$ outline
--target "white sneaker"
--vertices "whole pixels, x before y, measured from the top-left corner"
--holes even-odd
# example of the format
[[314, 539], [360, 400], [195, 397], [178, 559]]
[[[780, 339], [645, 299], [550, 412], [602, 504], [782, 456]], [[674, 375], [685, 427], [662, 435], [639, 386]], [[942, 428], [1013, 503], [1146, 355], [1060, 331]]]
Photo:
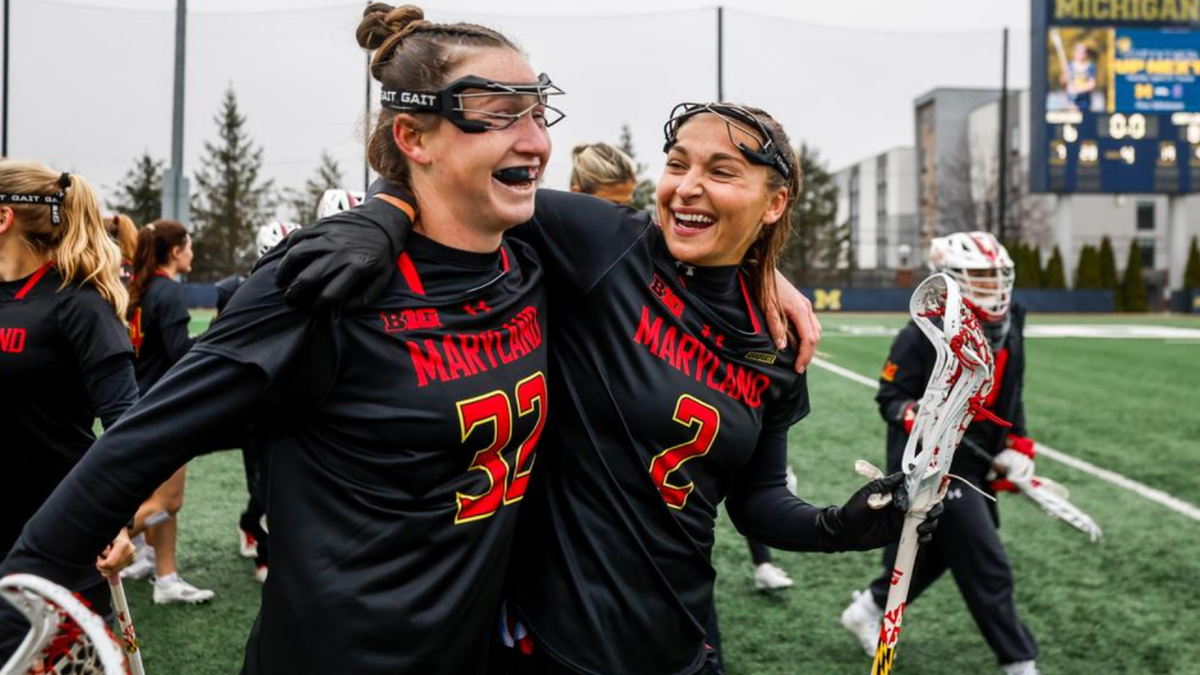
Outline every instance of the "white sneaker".
[[867, 656], [873, 657], [878, 643], [883, 615], [883, 610], [876, 605], [869, 590], [861, 592], [857, 591], [853, 592], [854, 601], [841, 613], [841, 625], [854, 634]]
[[1036, 667], [1036, 662], [1032, 660], [1002, 665], [1005, 675], [1041, 675]]
[[155, 571], [155, 560], [148, 556], [143, 556], [139, 554], [135, 561], [120, 572], [120, 577], [124, 579], [139, 580], [151, 577]]
[[255, 558], [257, 555], [257, 541], [253, 534], [243, 529], [239, 525], [238, 529], [239, 537], [239, 545], [240, 555], [245, 558]]
[[762, 563], [756, 567], [754, 576], [756, 588], [761, 591], [772, 591], [792, 587], [794, 583], [784, 570], [770, 563]]
[[184, 580], [177, 574], [173, 574], [166, 577], [157, 578], [154, 582], [153, 600], [155, 604], [181, 603], [198, 604], [206, 602], [212, 599], [216, 593], [210, 590], [197, 588]]

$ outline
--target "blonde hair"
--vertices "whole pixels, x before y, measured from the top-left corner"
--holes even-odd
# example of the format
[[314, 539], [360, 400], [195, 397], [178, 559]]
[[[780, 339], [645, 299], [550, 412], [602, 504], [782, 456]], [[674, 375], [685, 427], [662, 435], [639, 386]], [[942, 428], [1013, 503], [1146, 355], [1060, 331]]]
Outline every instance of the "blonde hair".
[[637, 181], [637, 167], [630, 156], [621, 150], [605, 143], [584, 143], [576, 146], [573, 150], [573, 165], [570, 181], [571, 185], [578, 188], [581, 193], [594, 194], [603, 186]]
[[132, 261], [136, 252], [138, 232], [137, 227], [129, 216], [122, 214], [117, 214], [107, 218], [105, 223], [108, 234], [118, 245], [123, 263]]
[[63, 286], [92, 284], [123, 322], [128, 303], [128, 294], [119, 279], [120, 252], [117, 245], [110, 239], [94, 193], [88, 182], [80, 176], [69, 174], [66, 188], [59, 184], [63, 175], [39, 163], [27, 161], [0, 160], [0, 191], [8, 193], [46, 195], [65, 192], [59, 225], [52, 222], [51, 209], [44, 205], [10, 205], [21, 225], [19, 234], [26, 245], [37, 255], [50, 257], [64, 280]]

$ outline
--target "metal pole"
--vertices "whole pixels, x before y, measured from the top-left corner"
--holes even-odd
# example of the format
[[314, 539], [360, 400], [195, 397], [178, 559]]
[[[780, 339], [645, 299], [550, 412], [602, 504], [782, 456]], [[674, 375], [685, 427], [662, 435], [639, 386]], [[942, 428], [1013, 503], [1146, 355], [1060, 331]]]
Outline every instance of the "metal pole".
[[369, 189], [370, 179], [370, 168], [368, 156], [368, 148], [373, 126], [371, 116], [371, 80], [372, 78], [370, 69], [371, 57], [368, 53], [366, 57], [365, 98], [364, 146], [363, 171], [363, 179], [364, 193]]
[[1002, 52], [1002, 76], [999, 121], [999, 162], [998, 215], [998, 239], [1003, 242], [1006, 230], [1007, 205], [1008, 159], [1009, 150], [1008, 143], [1009, 136], [1008, 121], [1008, 90], [1007, 86], [1008, 64], [1008, 27], [1003, 29]]
[[3, 7], [3, 39], [4, 43], [3, 50], [3, 81], [2, 85], [3, 93], [2, 113], [3, 117], [2, 128], [0, 135], [0, 157], [7, 157], [8, 153], [9, 98], [9, 54], [10, 32], [10, 0], [4, 0]]
[[172, 132], [171, 158], [167, 172], [164, 176], [163, 217], [187, 224], [189, 219], [187, 184], [183, 169], [184, 103], [185, 80], [186, 32], [187, 0], [177, 0], [176, 15]]
[[719, 5], [717, 7], [717, 102], [724, 102], [723, 71], [723, 7]]

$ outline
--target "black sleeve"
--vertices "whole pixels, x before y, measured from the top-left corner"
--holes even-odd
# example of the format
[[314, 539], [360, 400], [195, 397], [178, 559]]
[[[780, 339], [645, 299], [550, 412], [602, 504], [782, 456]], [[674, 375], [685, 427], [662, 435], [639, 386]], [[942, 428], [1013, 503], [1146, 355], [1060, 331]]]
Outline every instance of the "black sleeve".
[[0, 568], [0, 575], [17, 572], [35, 573], [68, 588], [83, 588], [95, 582], [95, 558], [157, 487], [194, 456], [217, 448], [224, 440], [225, 430], [247, 418], [267, 385], [267, 378], [255, 368], [213, 355], [190, 352], [142, 399], [93, 445], [32, 518]]
[[787, 376], [794, 377], [789, 388], [779, 400], [774, 402], [764, 416], [763, 429], [782, 430], [785, 438], [787, 430], [807, 416], [810, 411], [810, 403], [807, 387], [807, 374], [800, 374], [788, 373]]
[[315, 310], [290, 304], [285, 300], [284, 293], [275, 283], [276, 270], [285, 252], [284, 247], [279, 247], [266, 256], [232, 298], [221, 314], [198, 340], [193, 350], [225, 357], [237, 362], [255, 366], [265, 373], [273, 382], [302, 348], [319, 322], [327, 322], [330, 318], [329, 310]]
[[193, 345], [195, 341], [189, 336], [188, 329], [190, 318], [186, 302], [186, 295], [182, 285], [174, 282], [154, 284], [162, 289], [155, 297], [154, 315], [158, 318], [159, 328], [168, 357], [172, 363], [177, 362]]
[[905, 408], [911, 403], [920, 399], [923, 394], [936, 358], [936, 351], [916, 325], [910, 322], [896, 337], [880, 377], [880, 385], [876, 398], [880, 414], [888, 424], [902, 424]]
[[84, 380], [95, 415], [100, 419], [105, 430], [109, 429], [137, 399], [139, 392], [131, 359], [128, 355], [121, 354], [111, 357], [92, 370], [84, 373]]
[[777, 549], [796, 551], [819, 551], [826, 552], [834, 550], [818, 527], [818, 514], [823, 510], [792, 495], [786, 488], [787, 428], [763, 429], [751, 460], [741, 471], [726, 502], [726, 508], [734, 525], [740, 533]]
[[654, 231], [655, 226], [647, 214], [588, 195], [539, 188], [533, 220], [510, 231], [512, 235], [531, 244], [539, 254], [551, 284], [564, 285], [579, 294], [586, 293], [640, 240]]
[[1024, 401], [1024, 368], [1025, 364], [1024, 339], [1025, 313], [1023, 309], [1019, 307], [1013, 307], [1013, 322], [1010, 330], [1016, 332], [1017, 342], [1021, 351], [1021, 357], [1018, 361], [1019, 366], [1012, 374], [1005, 374], [1014, 378], [1015, 392], [1015, 411], [1012, 416], [1010, 433], [1028, 438], [1029, 434], [1026, 424]]
[[62, 293], [59, 315], [60, 329], [71, 346], [81, 371], [96, 416], [100, 417], [106, 429], [120, 417], [136, 400], [138, 392], [132, 361], [133, 353], [128, 330], [115, 314], [111, 306], [89, 285]]

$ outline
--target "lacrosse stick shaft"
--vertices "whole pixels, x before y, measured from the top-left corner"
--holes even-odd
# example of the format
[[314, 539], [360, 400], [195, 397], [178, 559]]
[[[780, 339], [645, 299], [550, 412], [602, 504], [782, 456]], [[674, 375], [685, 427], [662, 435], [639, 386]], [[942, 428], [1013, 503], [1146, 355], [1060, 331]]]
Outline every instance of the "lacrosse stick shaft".
[[910, 513], [905, 518], [894, 566], [878, 643], [871, 671], [872, 675], [888, 675], [891, 671], [895, 658], [895, 653], [918, 549], [918, 536], [917, 528], [925, 519], [923, 513], [918, 514]]
[[119, 626], [122, 641], [129, 663], [131, 675], [145, 675], [144, 667], [141, 659], [140, 644], [137, 638], [130, 614], [122, 582], [119, 573], [115, 573], [107, 577], [113, 604]]

